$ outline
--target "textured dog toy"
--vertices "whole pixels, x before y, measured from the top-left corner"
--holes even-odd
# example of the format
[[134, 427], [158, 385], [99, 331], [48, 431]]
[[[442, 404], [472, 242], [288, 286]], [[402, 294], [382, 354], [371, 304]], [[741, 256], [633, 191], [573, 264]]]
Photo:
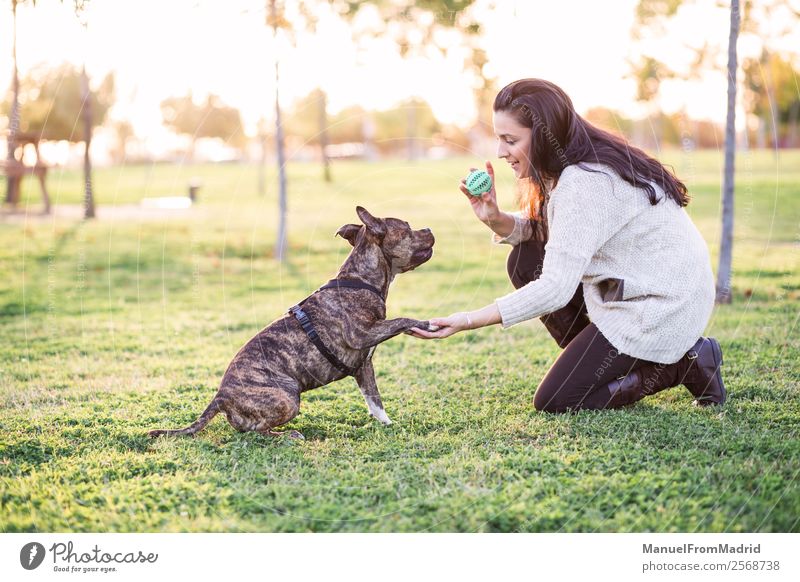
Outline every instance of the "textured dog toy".
[[472, 196], [480, 196], [491, 189], [492, 185], [492, 180], [490, 176], [486, 171], [480, 170], [475, 170], [468, 175], [465, 182], [466, 187]]

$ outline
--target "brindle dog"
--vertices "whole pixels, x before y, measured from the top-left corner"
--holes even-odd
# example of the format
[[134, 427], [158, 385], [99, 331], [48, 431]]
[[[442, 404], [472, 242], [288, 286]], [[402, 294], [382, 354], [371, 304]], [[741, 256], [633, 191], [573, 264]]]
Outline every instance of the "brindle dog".
[[[376, 218], [359, 205], [356, 210], [363, 225], [346, 224], [335, 233], [349, 241], [353, 248], [336, 275], [336, 279], [354, 280], [369, 284], [381, 292], [381, 297], [369, 290], [353, 288], [325, 289], [316, 291], [302, 305], [324, 344], [344, 364], [355, 370], [354, 376], [366, 401], [370, 414], [387, 426], [391, 422], [384, 409], [377, 386], [372, 361], [373, 353], [377, 344], [415, 327], [427, 330], [429, 322], [406, 318], [387, 320], [385, 301], [390, 284], [396, 275], [416, 268], [432, 257], [435, 238], [429, 229], [412, 230], [408, 223], [396, 218]], [[185, 429], [149, 431], [151, 437], [162, 435], [192, 435], [201, 430], [218, 413], [223, 412], [232, 426], [240, 431], [254, 431], [275, 437], [284, 433], [273, 430], [294, 418], [299, 413], [301, 393], [343, 378], [348, 374], [335, 367], [312, 343], [294, 315], [290, 313], [269, 324], [241, 348], [227, 368], [216, 395], [197, 421]], [[303, 438], [296, 430], [287, 436]]]

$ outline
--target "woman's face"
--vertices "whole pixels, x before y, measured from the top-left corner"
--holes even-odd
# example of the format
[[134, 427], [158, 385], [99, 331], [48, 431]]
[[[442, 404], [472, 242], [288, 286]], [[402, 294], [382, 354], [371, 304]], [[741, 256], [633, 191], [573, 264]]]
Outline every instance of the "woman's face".
[[496, 110], [493, 114], [493, 122], [494, 132], [498, 143], [497, 156], [510, 164], [517, 179], [527, 177], [528, 170], [530, 163], [528, 156], [530, 149], [531, 129], [521, 125], [508, 113]]

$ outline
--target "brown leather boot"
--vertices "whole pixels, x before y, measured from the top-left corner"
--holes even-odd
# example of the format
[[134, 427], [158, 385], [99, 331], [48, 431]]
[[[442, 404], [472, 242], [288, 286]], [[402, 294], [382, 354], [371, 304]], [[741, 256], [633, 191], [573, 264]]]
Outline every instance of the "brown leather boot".
[[612, 409], [632, 404], [641, 399], [646, 395], [643, 390], [643, 374], [638, 368], [625, 375], [618, 378], [606, 385], [612, 397], [605, 408]]
[[624, 376], [618, 378], [607, 385], [611, 398], [607, 408], [614, 408], [631, 404], [647, 396], [683, 383], [696, 399], [693, 403], [696, 406], [721, 405], [725, 402], [727, 394], [721, 375], [722, 355], [720, 346], [716, 339], [701, 337], [695, 344], [679, 361], [672, 364], [649, 364], [641, 366]]
[[683, 369], [679, 379], [696, 399], [693, 404], [697, 406], [722, 405], [726, 401], [727, 393], [721, 374], [721, 366], [723, 362], [721, 347], [716, 339], [701, 337], [678, 364], [683, 363]]
[[647, 364], [634, 369], [625, 376], [621, 376], [606, 385], [612, 397], [606, 408], [616, 408], [634, 403], [645, 397], [679, 384], [673, 380], [673, 375], [668, 365], [656, 364]]

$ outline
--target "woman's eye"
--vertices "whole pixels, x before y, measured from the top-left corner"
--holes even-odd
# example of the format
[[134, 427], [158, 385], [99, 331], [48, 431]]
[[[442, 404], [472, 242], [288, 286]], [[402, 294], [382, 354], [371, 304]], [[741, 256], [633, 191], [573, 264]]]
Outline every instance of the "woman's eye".
[[506, 141], [507, 145], [513, 145], [517, 142], [513, 141]]

